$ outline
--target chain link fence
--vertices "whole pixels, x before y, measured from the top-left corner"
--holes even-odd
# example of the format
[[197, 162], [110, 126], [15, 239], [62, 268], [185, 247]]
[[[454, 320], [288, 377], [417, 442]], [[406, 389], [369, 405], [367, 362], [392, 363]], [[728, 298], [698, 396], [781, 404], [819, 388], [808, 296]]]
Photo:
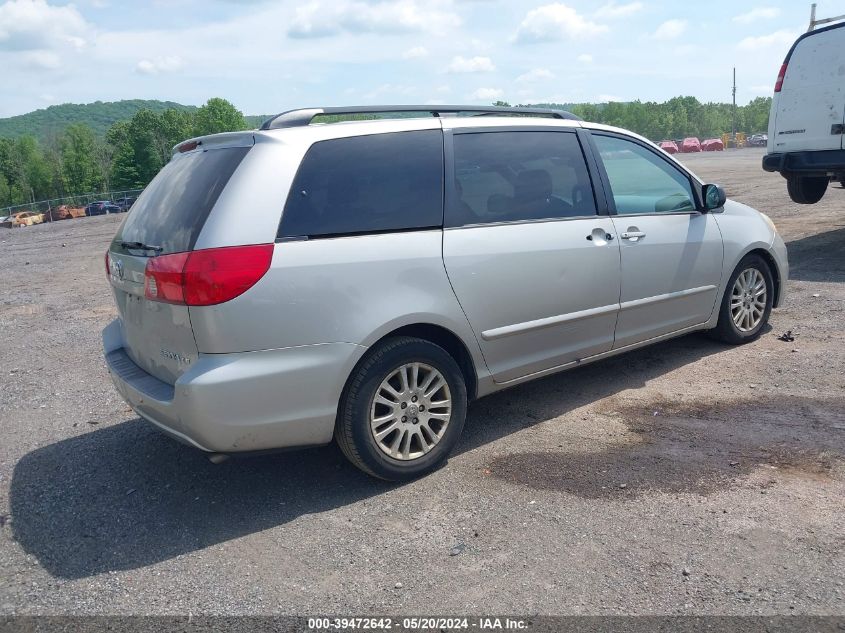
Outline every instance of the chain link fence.
[[[60, 206], [75, 207], [85, 207], [92, 202], [105, 201], [116, 203], [127, 198], [136, 198], [144, 189], [133, 189], [114, 191], [103, 193], [89, 193], [76, 195], [5, 207], [0, 207], [0, 218], [20, 212], [45, 213]], [[49, 217], [44, 219], [49, 222]]]

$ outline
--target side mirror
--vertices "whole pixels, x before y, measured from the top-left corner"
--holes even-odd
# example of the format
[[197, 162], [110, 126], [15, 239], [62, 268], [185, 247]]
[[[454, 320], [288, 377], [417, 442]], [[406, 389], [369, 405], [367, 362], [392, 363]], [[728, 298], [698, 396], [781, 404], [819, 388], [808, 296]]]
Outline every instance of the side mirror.
[[703, 188], [704, 210], [709, 211], [723, 207], [726, 202], [726, 195], [724, 190], [720, 185], [714, 184], [706, 184]]

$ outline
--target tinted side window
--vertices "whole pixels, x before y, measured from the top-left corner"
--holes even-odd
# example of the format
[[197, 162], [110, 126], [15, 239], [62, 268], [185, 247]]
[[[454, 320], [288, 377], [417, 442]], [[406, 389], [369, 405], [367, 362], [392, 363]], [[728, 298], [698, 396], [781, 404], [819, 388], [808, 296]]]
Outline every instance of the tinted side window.
[[323, 141], [314, 144], [304, 158], [292, 185], [280, 224], [279, 237], [322, 236], [391, 231], [442, 226], [442, 189], [443, 163], [442, 134], [438, 129], [363, 136]]
[[156, 176], [137, 199], [113, 243], [112, 250], [121, 251], [120, 241], [137, 242], [161, 247], [161, 254], [187, 251], [192, 249], [211, 210], [232, 175], [250, 148], [246, 147], [235, 147], [194, 152], [175, 156]]
[[633, 214], [663, 212], [690, 212], [697, 208], [688, 177], [655, 153], [636, 143], [615, 137], [593, 135], [608, 176], [616, 208], [617, 214]]
[[566, 132], [520, 131], [516, 132], [491, 132], [458, 134], [454, 135], [455, 181], [456, 195], [447, 212], [447, 225], [452, 226], [481, 223], [559, 218], [596, 215], [596, 208], [591, 183], [577, 134]]

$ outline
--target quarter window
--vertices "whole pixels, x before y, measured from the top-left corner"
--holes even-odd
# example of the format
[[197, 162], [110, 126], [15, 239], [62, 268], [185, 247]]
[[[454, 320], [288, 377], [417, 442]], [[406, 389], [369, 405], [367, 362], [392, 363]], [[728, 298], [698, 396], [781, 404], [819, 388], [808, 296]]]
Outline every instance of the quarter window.
[[519, 131], [455, 134], [454, 139], [454, 153], [455, 163], [454, 178], [456, 194], [447, 211], [447, 225], [456, 226], [483, 223], [537, 220], [596, 215], [596, 208], [591, 183], [577, 135], [569, 132]]
[[689, 178], [662, 158], [637, 143], [615, 137], [594, 134], [593, 136], [608, 176], [616, 208], [618, 214], [629, 214], [687, 212], [694, 211], [696, 206]]
[[351, 137], [318, 142], [306, 153], [292, 185], [280, 224], [279, 237], [314, 237], [442, 227], [442, 204], [443, 154], [441, 132], [426, 130]]

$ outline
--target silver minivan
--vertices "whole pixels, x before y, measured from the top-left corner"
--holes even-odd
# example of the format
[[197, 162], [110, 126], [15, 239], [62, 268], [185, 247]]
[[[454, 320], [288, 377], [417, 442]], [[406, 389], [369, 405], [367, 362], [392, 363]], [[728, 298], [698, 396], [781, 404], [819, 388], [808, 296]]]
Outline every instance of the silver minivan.
[[216, 456], [336, 442], [355, 465], [377, 477], [396, 480], [419, 476], [442, 464], [459, 439], [469, 401], [517, 384], [695, 330], [709, 330], [722, 341], [741, 344], [759, 337], [773, 307], [782, 303], [788, 270], [785, 246], [768, 216], [726, 198], [718, 185], [705, 184], [652, 143], [630, 132], [585, 122], [563, 111], [474, 107], [400, 106], [296, 110], [273, 117], [256, 131], [221, 134], [185, 141], [135, 203], [106, 253], [106, 267], [120, 316], [103, 331], [105, 358], [115, 386], [137, 414], [175, 438]]

